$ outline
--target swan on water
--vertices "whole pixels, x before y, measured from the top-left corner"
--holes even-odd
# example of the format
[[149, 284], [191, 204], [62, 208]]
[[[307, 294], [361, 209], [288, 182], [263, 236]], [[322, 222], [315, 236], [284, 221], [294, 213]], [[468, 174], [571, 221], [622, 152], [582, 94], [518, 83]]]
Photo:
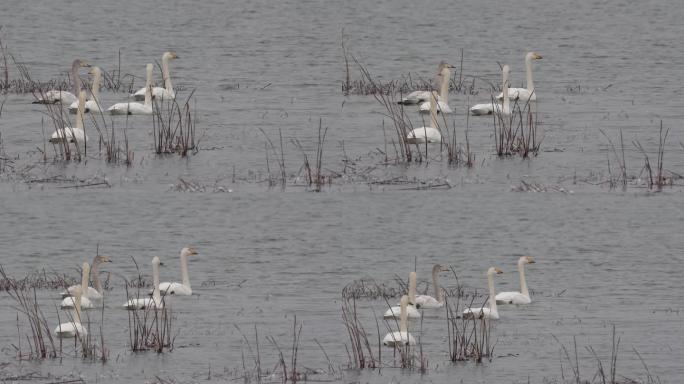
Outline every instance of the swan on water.
[[81, 288], [76, 288], [74, 297], [75, 303], [73, 312], [71, 316], [71, 321], [59, 324], [54, 330], [53, 334], [57, 337], [62, 338], [83, 337], [87, 336], [87, 329], [81, 325]]
[[70, 74], [72, 82], [72, 88], [71, 92], [63, 90], [50, 90], [39, 96], [37, 100], [32, 103], [36, 104], [55, 104], [53, 103], [71, 104], [78, 101], [77, 95], [81, 88], [81, 81], [78, 72], [80, 67], [91, 67], [85, 60], [75, 59], [72, 64], [72, 68]]
[[[417, 282], [416, 273], [412, 271], [409, 275], [409, 279], [408, 292], [409, 303], [406, 309], [408, 318], [416, 319], [421, 317], [421, 313], [418, 311], [413, 303], [415, 303], [416, 291], [416, 286]], [[398, 305], [390, 307], [384, 314], [383, 317], [386, 319], [399, 318], [401, 311], [401, 302]]]
[[411, 345], [415, 345], [415, 340], [412, 335], [408, 331], [408, 316], [407, 309], [409, 301], [409, 297], [405, 295], [401, 297], [400, 306], [400, 314], [399, 331], [389, 332], [383, 339], [383, 345], [392, 347], [396, 346]]
[[481, 104], [474, 105], [470, 110], [472, 115], [486, 115], [496, 113], [503, 117], [504, 116], [510, 116], [511, 112], [510, 107], [510, 103], [507, 90], [509, 89], [510, 81], [509, 79], [510, 69], [508, 65], [504, 65], [502, 68], [502, 79], [503, 99], [503, 103], [499, 104], [498, 102]]
[[[83, 295], [83, 297], [92, 300], [99, 300], [103, 298], [103, 293], [104, 289], [98, 275], [99, 271], [99, 264], [104, 263], [111, 262], [111, 259], [107, 256], [103, 255], [99, 255], [94, 257], [93, 262], [91, 266], [90, 275], [92, 278], [94, 287], [87, 287], [87, 289]], [[82, 286], [80, 285], [72, 285], [65, 290], [61, 294], [63, 298], [70, 296], [74, 296], [75, 289]]]
[[[440, 91], [439, 96], [437, 99], [437, 113], [451, 114], [453, 111], [448, 104], [448, 97], [451, 74], [450, 69], [455, 67], [443, 61], [439, 65], [435, 83], [439, 85]], [[421, 113], [430, 113], [430, 101], [428, 100], [420, 104], [419, 111]]]
[[435, 292], [435, 297], [427, 295], [417, 295], [414, 302], [417, 308], [422, 309], [431, 309], [442, 308], [444, 305], [444, 295], [441, 287], [439, 281], [439, 272], [446, 272], [450, 270], [449, 268], [441, 266], [440, 264], [435, 264], [432, 270], [433, 288]]
[[[169, 60], [178, 58], [177, 54], [172, 51], [166, 51], [162, 57], [162, 74], [164, 83], [164, 87], [153, 87], [151, 95], [152, 99], [161, 99], [170, 100], [175, 98], [175, 92], [173, 89], [169, 72]], [[138, 101], [145, 100], [145, 91], [146, 88], [141, 88], [133, 94], [134, 99]]]
[[504, 273], [498, 268], [494, 267], [490, 267], [487, 272], [488, 285], [489, 289], [489, 307], [471, 307], [464, 310], [463, 315], [464, 318], [476, 318], [495, 319], [493, 320], [499, 319], [499, 314], [497, 308], [495, 297], [496, 296], [495, 291], [493, 278], [495, 274], [499, 274]]
[[133, 114], [150, 115], [153, 113], [151, 97], [151, 90], [153, 68], [153, 64], [148, 63], [146, 67], [146, 82], [144, 104], [136, 102], [129, 102], [117, 103], [106, 110], [113, 115], [135, 115]]
[[57, 129], [51, 136], [49, 142], [54, 144], [61, 143], [65, 140], [70, 143], [74, 143], [78, 145], [85, 145], [88, 140], [84, 130], [84, 118], [85, 96], [85, 90], [81, 89], [79, 93], [78, 110], [76, 120], [76, 127], [66, 127]]
[[[83, 295], [83, 292], [87, 292], [88, 284], [89, 280], [90, 266], [87, 262], [84, 262], [82, 266], [82, 276], [81, 285], [77, 286], [77, 290], [81, 293], [81, 297], [79, 301], [81, 309], [91, 309], [95, 307], [94, 303], [89, 299]], [[72, 309], [77, 304], [74, 296], [68, 296], [63, 299], [60, 304], [60, 309]]]
[[[85, 104], [84, 113], [95, 112], [101, 113], [102, 111], [99, 98], [99, 91], [101, 83], [101, 71], [99, 67], [93, 66], [89, 72], [89, 74], [93, 77], [92, 84], [91, 94], [92, 98], [86, 101]], [[69, 111], [72, 113], [77, 113], [78, 107], [78, 101], [74, 101], [69, 107]]]
[[436, 94], [434, 91], [430, 100], [430, 126], [416, 128], [409, 132], [406, 139], [408, 144], [433, 143], [441, 143], [441, 134], [438, 128], [436, 109]]
[[531, 300], [525, 278], [525, 270], [524, 268], [525, 264], [529, 264], [536, 263], [532, 256], [524, 256], [519, 258], [517, 265], [520, 281], [520, 292], [513, 291], [499, 292], [495, 298], [497, 304], [527, 304], [531, 303]]
[[[525, 57], [526, 73], [526, 88], [509, 88], [508, 93], [510, 100], [518, 100], [523, 102], [532, 101], [536, 101], [536, 92], [533, 81], [532, 66], [532, 61], [542, 59], [542, 56], [534, 52], [528, 52]], [[496, 96], [499, 100], [503, 99], [503, 92]]]
[[135, 298], [129, 299], [126, 303], [122, 304], [124, 308], [129, 310], [146, 309], [162, 309], [164, 305], [163, 301], [162, 301], [159, 289], [159, 271], [160, 259], [156, 255], [152, 260], [153, 279], [154, 287], [152, 297], [140, 298]]
[[159, 288], [162, 295], [170, 294], [171, 295], [188, 296], [192, 295], [192, 291], [190, 283], [187, 262], [188, 264], [187, 258], [190, 256], [199, 254], [192, 248], [186, 247], [180, 251], [180, 260], [182, 283], [174, 282], [164, 282], [160, 283]]

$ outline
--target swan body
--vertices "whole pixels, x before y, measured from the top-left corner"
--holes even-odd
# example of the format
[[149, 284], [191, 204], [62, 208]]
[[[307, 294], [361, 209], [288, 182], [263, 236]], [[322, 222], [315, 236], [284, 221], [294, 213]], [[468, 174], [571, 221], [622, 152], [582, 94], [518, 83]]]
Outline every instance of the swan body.
[[534, 259], [530, 256], [524, 256], [519, 258], [517, 266], [519, 272], [521, 289], [519, 292], [513, 291], [500, 292], [495, 296], [496, 304], [514, 304], [518, 305], [531, 303], [531, 300], [525, 277], [524, 265], [535, 263]]
[[449, 269], [438, 264], [434, 264], [432, 272], [433, 284], [433, 288], [435, 291], [435, 297], [427, 295], [417, 295], [414, 302], [417, 308], [424, 309], [433, 309], [442, 308], [444, 305], [444, 298], [443, 293], [441, 287], [439, 283], [439, 272], [449, 271]]
[[[536, 93], [533, 81], [532, 68], [532, 61], [542, 59], [542, 56], [534, 52], [528, 52], [525, 57], [526, 73], [526, 88], [509, 88], [508, 93], [509, 98], [513, 100], [519, 100], [524, 102], [531, 101], [536, 101]], [[503, 92], [497, 95], [497, 99], [503, 99]]]
[[[152, 87], [151, 95], [152, 99], [158, 99], [168, 100], [175, 99], [175, 92], [173, 89], [169, 72], [169, 60], [179, 58], [175, 52], [170, 51], [164, 53], [162, 57], [162, 72], [165, 85], [164, 87]], [[134, 99], [140, 101], [145, 99], [146, 87], [140, 89], [133, 94]]]
[[[101, 113], [102, 111], [99, 100], [99, 90], [101, 82], [101, 71], [99, 67], [93, 66], [89, 72], [89, 74], [93, 76], [92, 87], [91, 92], [92, 98], [86, 101], [85, 104], [84, 113], [95, 112]], [[77, 113], [78, 107], [78, 101], [74, 101], [69, 107], [69, 111], [72, 113]]]
[[408, 331], [408, 315], [407, 311], [409, 300], [408, 296], [404, 295], [401, 299], [400, 304], [400, 316], [399, 331], [389, 332], [383, 339], [383, 345], [393, 347], [407, 345], [415, 345], [415, 340], [412, 335]]
[[146, 89], [144, 102], [143, 104], [136, 102], [130, 102], [116, 103], [106, 110], [113, 115], [149, 115], [153, 114], [151, 96], [151, 90], [153, 66], [150, 62], [146, 67]]
[[499, 315], [495, 298], [496, 295], [494, 286], [493, 277], [496, 274], [500, 274], [503, 272], [498, 268], [494, 267], [490, 267], [487, 272], [488, 285], [489, 291], [489, 307], [474, 307], [466, 308], [463, 312], [463, 317], [466, 318], [492, 319], [494, 320], [499, 319]]
[[410, 93], [400, 101], [397, 103], [405, 105], [417, 104], [421, 104], [425, 102], [429, 102], [431, 91], [414, 91]]
[[91, 67], [85, 60], [75, 59], [72, 63], [71, 75], [72, 83], [72, 91], [70, 92], [63, 90], [50, 90], [41, 95], [37, 100], [32, 103], [37, 104], [55, 104], [53, 103], [71, 104], [78, 101], [77, 95], [81, 87], [81, 82], [78, 73], [79, 68], [84, 67]]
[[163, 301], [162, 301], [159, 289], [159, 268], [160, 260], [156, 255], [152, 260], [154, 288], [152, 297], [129, 299], [123, 306], [124, 308], [129, 310], [148, 309], [163, 309], [164, 305]]
[[[94, 287], [88, 286], [83, 295], [81, 299], [100, 300], [103, 298], [103, 288], [98, 275], [99, 264], [106, 262], [111, 262], [111, 260], [108, 256], [102, 255], [97, 255], [93, 260], [90, 275], [92, 278]], [[65, 298], [75, 295], [74, 291], [82, 285], [72, 285], [60, 294]]]
[[430, 112], [430, 126], [415, 128], [407, 134], [407, 143], [411, 144], [430, 143], [441, 143], [441, 132], [436, 128], [438, 125], [436, 115], [436, 96], [433, 91], [430, 103], [431, 107]]
[[[445, 62], [441, 62], [438, 68], [438, 74], [436, 77], [436, 83], [438, 83], [440, 90], [439, 96], [437, 99], [437, 104], [436, 109], [437, 113], [451, 114], [453, 111], [448, 104], [449, 82], [450, 84], [451, 73], [450, 68], [454, 68], [453, 66]], [[431, 113], [431, 106], [429, 98], [428, 100], [420, 104], [419, 111], [421, 113]]]
[[509, 77], [510, 69], [508, 65], [504, 65], [502, 69], [502, 84], [504, 93], [503, 102], [501, 103], [496, 102], [490, 103], [477, 104], [470, 108], [471, 114], [476, 116], [493, 114], [494, 113], [501, 116], [510, 116], [511, 112], [508, 91], [510, 83]]
[[65, 297], [60, 304], [60, 309], [73, 309], [77, 305], [77, 301], [81, 309], [91, 309], [95, 307], [94, 303], [90, 300], [88, 298], [84, 297], [82, 293], [85, 292], [88, 287], [90, 268], [89, 264], [85, 261], [83, 265], [81, 285], [74, 289], [74, 292], [78, 291], [79, 293], [78, 302], [75, 296]]
[[70, 143], [74, 143], [78, 145], [85, 145], [87, 141], [87, 136], [84, 130], [84, 112], [83, 114], [85, 103], [85, 91], [81, 90], [79, 93], [78, 109], [76, 121], [76, 127], [65, 127], [57, 129], [51, 136], [48, 142], [55, 144], [64, 142], [65, 140]]
[[[79, 286], [75, 291], [75, 295], [74, 299], [75, 305], [73, 305], [73, 312], [71, 316], [71, 321], [59, 324], [54, 330], [53, 333], [56, 337], [62, 338], [83, 337], [87, 335], [87, 329], [81, 325], [81, 300], [82, 292]], [[89, 267], [87, 263], [84, 263], [83, 270], [86, 271]]]
[[[408, 302], [407, 306], [405, 310], [407, 313], [408, 318], [416, 319], [421, 317], [421, 313], [417, 310], [415, 305], [416, 289], [417, 280], [416, 276], [416, 272], [412, 271], [409, 275], [408, 294]], [[391, 307], [384, 313], [383, 318], [388, 319], [395, 319], [400, 318], [401, 314], [401, 302], [396, 305]]]
[[187, 258], [193, 255], [197, 255], [197, 252], [192, 248], [186, 247], [181, 250], [180, 255], [181, 271], [182, 283], [174, 282], [163, 282], [158, 286], [162, 295], [170, 294], [168, 295], [188, 296], [192, 295], [192, 291], [190, 283], [187, 262]]
[[[75, 298], [72, 296], [68, 296], [63, 299], [60, 304], [60, 309], [73, 309], [76, 302]], [[80, 300], [80, 309], [91, 309], [96, 308], [94, 304], [91, 300], [84, 296]]]

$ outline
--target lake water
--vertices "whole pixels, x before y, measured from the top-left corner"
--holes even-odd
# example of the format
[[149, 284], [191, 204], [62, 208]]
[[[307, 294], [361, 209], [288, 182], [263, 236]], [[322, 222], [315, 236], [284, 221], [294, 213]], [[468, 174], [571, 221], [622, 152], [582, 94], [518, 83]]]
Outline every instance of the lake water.
[[[560, 343], [571, 351], [576, 337], [583, 378], [592, 379], [597, 361], [585, 347], [592, 346], [607, 365], [613, 325], [620, 340], [617, 374], [645, 380], [646, 371], [635, 349], [661, 382], [676, 383], [684, 376], [684, 324], [681, 275], [684, 250], [681, 179], [684, 157], [680, 79], [684, 78], [684, 7], [679, 2], [637, 3], [625, 1], [503, 4], [497, 1], [430, 2], [234, 1], [73, 2], [65, 4], [7, 0], [0, 4], [2, 42], [35, 80], [63, 79], [76, 56], [109, 71], [117, 68], [121, 51], [121, 72], [137, 75], [134, 89], [143, 85], [144, 65], [172, 48], [180, 57], [171, 62], [171, 75], [184, 101], [192, 90], [199, 151], [187, 157], [154, 155], [151, 117], [106, 117], [119, 133], [124, 125], [135, 157], [132, 166], [106, 164], [92, 138], [86, 162], [53, 161], [54, 150], [47, 144], [48, 162], [43, 161], [44, 136], [54, 129], [31, 94], [7, 93], [0, 120], [3, 155], [11, 160], [0, 175], [0, 264], [14, 278], [43, 269], [78, 278], [78, 266], [99, 251], [115, 261], [101, 269], [112, 273], [105, 301], [104, 338], [110, 353], [108, 363], [82, 361], [69, 345], [65, 359], [21, 362], [16, 359], [17, 313], [9, 296], [0, 294], [1, 378], [36, 372], [44, 383], [77, 376], [88, 382], [205, 382], [241, 380], [244, 364], [251, 369], [256, 326], [263, 370], [274, 371], [279, 351], [266, 337], [273, 337], [289, 362], [294, 320], [303, 325], [297, 367], [318, 372], [309, 378], [344, 382], [527, 383], [557, 382], [571, 374]], [[435, 262], [452, 266], [468, 292], [485, 292], [485, 269], [495, 264], [505, 272], [495, 278], [497, 289], [517, 289], [516, 259], [529, 253], [538, 261], [527, 269], [533, 304], [520, 308], [500, 307], [501, 319], [493, 324], [494, 358], [483, 364], [449, 362], [444, 312], [427, 317], [411, 331], [420, 336], [429, 365], [426, 373], [394, 368], [390, 349], [383, 350], [384, 370], [349, 370], [346, 346], [349, 341], [341, 315], [342, 288], [361, 278], [398, 287], [394, 279], [416, 268], [423, 289]], [[461, 141], [467, 133], [475, 159], [474, 167], [451, 167], [434, 151], [428, 164], [383, 164], [391, 128], [383, 107], [370, 95], [344, 95], [343, 32], [347, 48], [377, 79], [430, 78], [441, 59], [460, 67], [469, 82], [476, 76], [474, 94], [453, 93], [448, 100], [457, 113], [446, 120]], [[129, 352], [128, 314], [118, 307], [125, 301], [124, 279], [137, 276], [133, 256], [149, 281], [151, 257], [163, 258], [162, 280], [179, 279], [178, 251], [189, 244], [200, 252], [188, 265], [195, 297], [173, 299], [175, 350], [161, 354]], [[534, 65], [542, 146], [537, 158], [496, 158], [491, 117], [466, 119], [466, 106], [491, 100], [488, 82], [500, 82], [499, 64], [510, 64], [514, 86], [524, 83], [524, 53], [533, 49], [544, 57]], [[314, 160], [320, 120], [327, 130], [323, 158], [325, 173], [344, 172], [346, 160], [356, 168], [316, 193], [307, 191], [302, 151]], [[640, 141], [655, 165], [661, 120], [668, 133], [663, 164], [675, 185], [655, 194], [646, 188], [643, 157], [631, 142]], [[619, 148], [622, 131], [629, 182], [626, 191], [611, 189], [606, 181], [620, 172], [608, 138]], [[373, 315], [387, 308], [383, 299], [359, 299], [360, 318], [375, 340], [377, 332]], [[279, 149], [281, 132], [287, 187], [268, 187], [268, 172], [278, 177], [276, 154], [266, 151], [267, 136]], [[57, 290], [38, 289], [39, 300], [52, 327], [57, 326]], [[126, 92], [101, 91], [104, 106], [126, 100]], [[515, 192], [521, 181], [547, 187], [548, 193]], [[415, 189], [419, 181], [442, 183], [446, 178], [453, 188]], [[185, 192], [176, 187], [182, 178], [204, 192]], [[457, 287], [457, 280], [445, 273], [441, 279], [448, 290]], [[369, 182], [395, 179], [416, 181], [399, 185]], [[91, 313], [94, 331], [99, 329], [99, 313]], [[336, 369], [331, 375], [321, 346]], [[11, 61], [10, 78], [20, 77]], [[362, 78], [352, 66], [352, 79]], [[277, 374], [263, 381], [281, 381]]]

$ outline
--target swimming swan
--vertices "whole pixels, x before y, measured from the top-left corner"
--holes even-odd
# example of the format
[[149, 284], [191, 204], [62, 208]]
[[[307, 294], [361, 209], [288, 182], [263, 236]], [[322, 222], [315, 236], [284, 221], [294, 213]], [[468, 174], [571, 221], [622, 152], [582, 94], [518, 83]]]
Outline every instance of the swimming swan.
[[439, 282], [439, 273], [449, 271], [449, 268], [441, 266], [440, 264], [435, 264], [432, 271], [433, 287], [435, 294], [436, 298], [428, 295], [417, 295], [414, 302], [417, 308], [424, 309], [431, 309], [442, 308], [444, 305], [444, 298], [443, 294], [442, 289]]
[[84, 118], [85, 96], [85, 91], [81, 90], [79, 93], [78, 110], [76, 121], [76, 127], [65, 127], [57, 129], [52, 135], [48, 142], [55, 144], [62, 143], [65, 139], [70, 143], [74, 143], [78, 145], [85, 145], [88, 140], [84, 130]]
[[[519, 100], [523, 102], [532, 101], [536, 101], [536, 92], [533, 81], [532, 66], [532, 61], [542, 59], [542, 56], [534, 52], [528, 52], [525, 57], [526, 73], [526, 88], [510, 88], [508, 92], [509, 98], [513, 100]], [[496, 96], [499, 100], [503, 99], [503, 92]]]
[[[438, 73], [436, 77], [438, 84], [439, 82], [440, 91], [439, 96], [437, 99], [437, 112], [440, 113], [450, 114], [454, 111], [448, 106], [448, 97], [451, 74], [450, 68], [454, 68], [455, 67], [443, 61], [442, 61], [438, 68]], [[429, 100], [422, 103], [419, 108], [420, 113], [430, 113], [430, 104]]]
[[483, 307], [468, 308], [463, 311], [463, 318], [472, 318], [499, 319], [499, 314], [497, 308], [495, 297], [495, 291], [493, 279], [493, 275], [504, 273], [498, 268], [494, 267], [490, 267], [487, 272], [488, 285], [489, 289], [489, 308], [483, 306]]
[[[85, 106], [84, 113], [95, 112], [101, 113], [102, 111], [100, 104], [99, 97], [99, 91], [101, 83], [101, 71], [99, 67], [93, 66], [89, 72], [89, 73], [93, 78], [92, 83], [92, 87], [91, 92], [92, 98], [85, 102]], [[74, 101], [69, 107], [69, 111], [72, 113], [77, 113], [78, 107], [78, 101]]]
[[536, 263], [532, 256], [524, 256], [519, 258], [517, 265], [520, 279], [520, 292], [511, 291], [501, 292], [495, 296], [497, 304], [527, 304], [531, 303], [531, 300], [526, 282], [524, 268], [525, 264], [529, 264]]
[[411, 345], [415, 345], [415, 340], [412, 335], [408, 331], [408, 326], [407, 321], [408, 315], [407, 310], [409, 299], [407, 295], [401, 297], [400, 305], [400, 316], [399, 331], [391, 332], [385, 335], [383, 339], [383, 345], [392, 347], [396, 346]]
[[436, 93], [433, 92], [430, 102], [431, 107], [430, 112], [430, 126], [416, 128], [409, 132], [406, 139], [408, 144], [418, 144], [427, 142], [430, 143], [441, 143], [441, 135], [438, 127], [436, 111]]
[[164, 305], [160, 295], [159, 286], [159, 270], [160, 260], [156, 255], [152, 260], [153, 278], [154, 288], [152, 297], [140, 298], [135, 298], [129, 299], [126, 303], [122, 304], [124, 308], [129, 310], [146, 309], [162, 309]]
[[193, 255], [197, 255], [197, 252], [192, 248], [186, 247], [181, 250], [180, 255], [181, 272], [182, 278], [182, 283], [174, 282], [163, 282], [158, 286], [162, 295], [170, 294], [171, 295], [188, 296], [192, 295], [192, 291], [190, 283], [187, 262], [187, 258]]
[[51, 90], [46, 92], [33, 102], [35, 104], [55, 104], [53, 103], [71, 104], [78, 101], [78, 97], [76, 96], [81, 88], [81, 82], [78, 73], [79, 68], [84, 67], [91, 67], [85, 60], [75, 59], [72, 63], [71, 75], [72, 85], [72, 92], [61, 90]]
[[[168, 100], [175, 99], [175, 93], [173, 89], [169, 72], [169, 60], [178, 58], [177, 54], [171, 50], [163, 54], [162, 59], [162, 74], [165, 85], [165, 87], [153, 87], [151, 95], [153, 99], [163, 99]], [[146, 88], [141, 88], [133, 94], [134, 99], [138, 101], [145, 100], [145, 91]]]
[[[82, 292], [86, 292], [88, 287], [90, 267], [88, 263], [84, 261], [82, 268], [82, 276], [81, 285], [77, 287], [81, 291], [80, 309], [91, 309], [95, 307], [93, 302], [87, 298], [83, 296]], [[60, 304], [60, 309], [70, 309], [74, 308], [75, 303], [75, 299], [72, 295], [63, 299]]]
[[146, 82], [144, 104], [136, 102], [131, 102], [117, 103], [106, 110], [113, 115], [132, 115], [136, 114], [145, 115], [150, 115], [153, 113], [150, 89], [152, 82], [153, 64], [148, 63], [146, 67]]
[[503, 108], [498, 102], [474, 105], [470, 110], [472, 115], [486, 115], [494, 113], [494, 112], [503, 116], [510, 116], [511, 112], [510, 107], [510, 103], [507, 90], [509, 89], [510, 82], [509, 77], [510, 69], [508, 65], [504, 65], [502, 69], [502, 89], [504, 90], [503, 95]]
[[[92, 300], [99, 300], [103, 298], [103, 292], [104, 290], [98, 275], [99, 273], [99, 265], [102, 263], [111, 262], [111, 259], [107, 256], [103, 255], [99, 255], [94, 257], [90, 272], [93, 282], [94, 287], [87, 287], [87, 289], [83, 295], [83, 297]], [[72, 285], [65, 290], [61, 294], [63, 298], [70, 296], [74, 296], [75, 289], [82, 286], [80, 285]]]
[[[416, 273], [412, 271], [409, 275], [409, 279], [408, 292], [409, 303], [406, 309], [408, 318], [416, 319], [421, 317], [421, 313], [418, 311], [413, 303], [415, 303], [416, 293], [416, 286], [417, 282]], [[401, 302], [395, 306], [390, 307], [384, 314], [382, 317], [386, 319], [399, 318], [401, 313]]]
[[75, 295], [74, 299], [76, 304], [73, 312], [71, 316], [71, 321], [59, 324], [54, 330], [53, 334], [57, 337], [62, 338], [83, 337], [87, 336], [87, 329], [81, 325], [81, 291], [80, 287], [75, 290]]

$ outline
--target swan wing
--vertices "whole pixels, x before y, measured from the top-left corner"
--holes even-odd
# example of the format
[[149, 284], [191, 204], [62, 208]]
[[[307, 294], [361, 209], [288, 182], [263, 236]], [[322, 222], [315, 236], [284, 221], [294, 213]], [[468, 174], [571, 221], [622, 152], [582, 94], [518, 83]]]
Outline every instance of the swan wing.
[[444, 304], [439, 302], [438, 300], [431, 296], [427, 295], [416, 295], [416, 307], [423, 309], [434, 309], [443, 307]]
[[502, 292], [498, 293], [495, 297], [497, 304], [528, 304], [532, 302], [529, 296], [525, 295], [520, 292], [511, 291], [509, 292]]
[[[437, 104], [437, 112], [440, 113], [450, 114], [454, 112], [453, 111], [448, 104], [442, 101], [438, 101]], [[430, 111], [430, 105], [429, 101], [420, 104], [419, 111], [421, 113], [429, 113]]]
[[171, 295], [188, 296], [192, 295], [192, 289], [184, 284], [176, 282], [162, 282], [159, 286], [160, 291], [161, 295], [169, 294]]
[[411, 144], [428, 142], [429, 143], [437, 143], [441, 142], [441, 136], [440, 132], [436, 128], [430, 127], [421, 127], [415, 129], [408, 133], [407, 138], [407, 142]]

